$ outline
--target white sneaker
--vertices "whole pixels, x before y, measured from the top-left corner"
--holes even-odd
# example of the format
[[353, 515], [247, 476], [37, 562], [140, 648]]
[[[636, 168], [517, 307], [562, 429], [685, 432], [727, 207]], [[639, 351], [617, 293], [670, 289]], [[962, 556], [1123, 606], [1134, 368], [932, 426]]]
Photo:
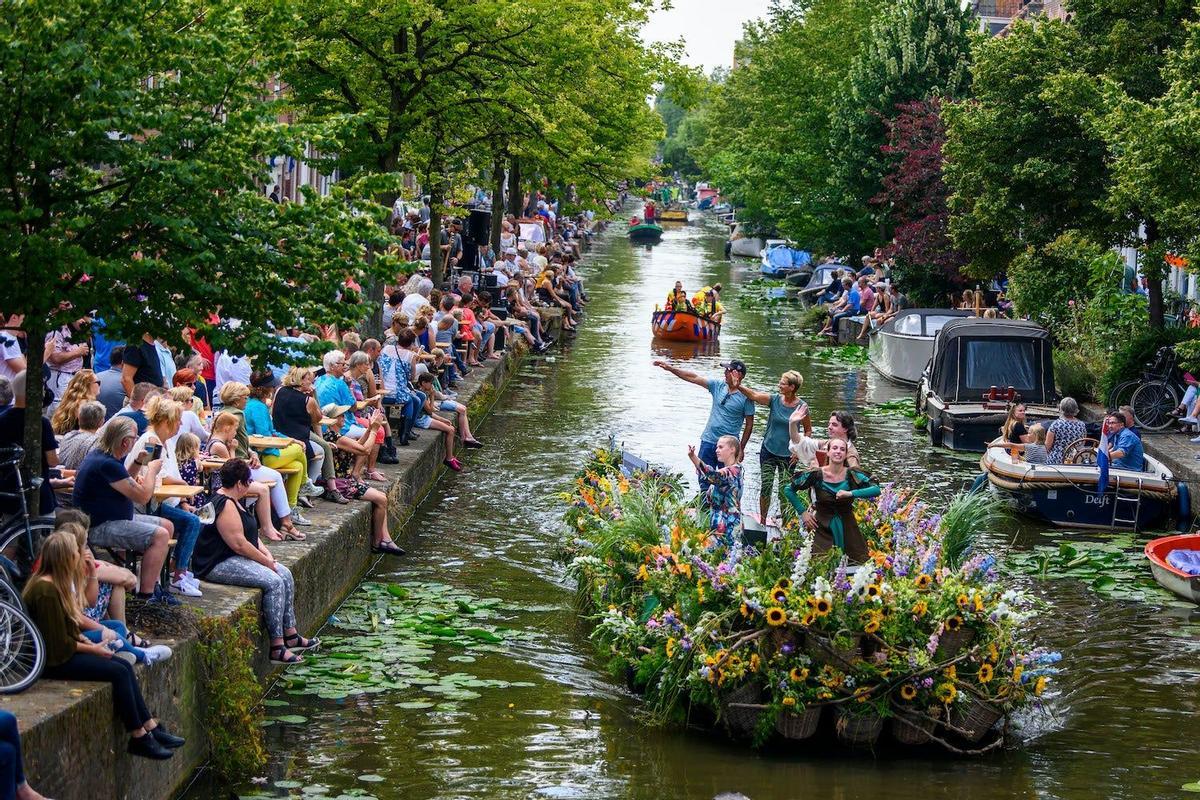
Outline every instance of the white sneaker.
[[291, 518], [294, 524], [302, 526], [310, 526], [314, 524], [311, 521], [301, 515], [297, 509], [293, 508], [292, 511]]
[[1190, 439], [1190, 442], [1200, 444], [1200, 436], [1197, 436]]
[[172, 649], [165, 645], [154, 645], [142, 649], [146, 660], [145, 663], [150, 664], [169, 658], [172, 654]]
[[196, 591], [198, 597], [200, 592], [200, 583], [199, 579], [195, 578], [191, 573], [187, 573], [182, 580], [190, 587]]
[[320, 487], [316, 486], [310, 478], [299, 490], [299, 495], [310, 497], [318, 497], [325, 491]]
[[186, 577], [181, 577], [177, 579], [172, 579], [170, 586], [171, 591], [185, 596], [194, 597], [200, 597], [202, 594], [197, 586], [192, 584]]

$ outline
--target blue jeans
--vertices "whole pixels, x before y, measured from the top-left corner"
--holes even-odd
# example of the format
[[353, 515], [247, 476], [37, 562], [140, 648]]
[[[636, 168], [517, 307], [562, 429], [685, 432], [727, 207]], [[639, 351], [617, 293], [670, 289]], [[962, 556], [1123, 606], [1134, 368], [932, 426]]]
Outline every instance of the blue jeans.
[[[117, 633], [121, 646], [116, 652], [128, 652], [133, 654], [140, 663], [146, 663], [146, 658], [143, 650], [132, 646], [128, 641], [129, 633], [124, 623], [117, 620], [101, 620], [101, 625], [112, 630]], [[96, 630], [83, 631], [85, 638], [94, 643], [99, 644], [102, 640], [102, 631]]]
[[717, 459], [715, 442], [702, 441], [697, 454], [701, 461], [718, 470], [722, 466]]
[[189, 569], [193, 551], [201, 529], [200, 519], [194, 514], [164, 503], [157, 510], [156, 515], [170, 521], [174, 527], [174, 536], [176, 540], [175, 555], [175, 565], [177, 570], [183, 571]]
[[0, 710], [0, 800], [14, 800], [15, 790], [26, 782], [23, 770], [23, 761], [17, 719], [11, 712]]

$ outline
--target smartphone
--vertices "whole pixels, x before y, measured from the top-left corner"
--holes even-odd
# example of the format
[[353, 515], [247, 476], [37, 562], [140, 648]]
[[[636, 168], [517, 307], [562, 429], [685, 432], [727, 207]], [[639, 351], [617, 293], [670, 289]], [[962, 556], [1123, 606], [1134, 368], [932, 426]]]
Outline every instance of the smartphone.
[[153, 461], [160, 458], [163, 448], [161, 444], [152, 445], [148, 444], [146, 446], [146, 451], [149, 455], [149, 460]]

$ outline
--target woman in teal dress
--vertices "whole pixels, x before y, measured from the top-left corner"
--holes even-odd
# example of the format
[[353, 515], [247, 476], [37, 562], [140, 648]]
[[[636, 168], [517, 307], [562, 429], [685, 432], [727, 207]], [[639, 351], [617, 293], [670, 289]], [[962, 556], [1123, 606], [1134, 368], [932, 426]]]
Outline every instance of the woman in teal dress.
[[784, 493], [801, 516], [802, 524], [814, 531], [814, 552], [821, 553], [835, 546], [842, 550], [851, 561], [862, 563], [868, 558], [867, 543], [857, 524], [853, 510], [854, 500], [879, 496], [881, 489], [867, 474], [846, 467], [848, 445], [844, 439], [831, 439], [828, 444], [828, 462], [824, 467], [798, 473]]
[[689, 458], [696, 468], [700, 485], [702, 508], [710, 513], [710, 528], [717, 534], [718, 543], [731, 550], [740, 537], [741, 521], [740, 504], [743, 484], [741, 466], [738, 462], [739, 443], [736, 437], [729, 435], [719, 437], [716, 447], [717, 460], [723, 465], [720, 469], [715, 469], [699, 459], [694, 446], [688, 445]]

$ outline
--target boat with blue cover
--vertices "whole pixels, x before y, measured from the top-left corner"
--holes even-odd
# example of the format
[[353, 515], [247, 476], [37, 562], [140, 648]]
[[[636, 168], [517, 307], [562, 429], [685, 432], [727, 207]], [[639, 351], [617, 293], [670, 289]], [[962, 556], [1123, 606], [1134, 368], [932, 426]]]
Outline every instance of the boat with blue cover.
[[782, 279], [797, 273], [812, 275], [812, 254], [806, 251], [790, 247], [786, 240], [776, 239], [769, 239], [760, 254], [760, 270], [764, 277]]
[[1185, 600], [1195, 603], [1200, 603], [1200, 534], [1183, 534], [1153, 539], [1145, 545], [1144, 553], [1150, 562], [1153, 576], [1157, 583]]

